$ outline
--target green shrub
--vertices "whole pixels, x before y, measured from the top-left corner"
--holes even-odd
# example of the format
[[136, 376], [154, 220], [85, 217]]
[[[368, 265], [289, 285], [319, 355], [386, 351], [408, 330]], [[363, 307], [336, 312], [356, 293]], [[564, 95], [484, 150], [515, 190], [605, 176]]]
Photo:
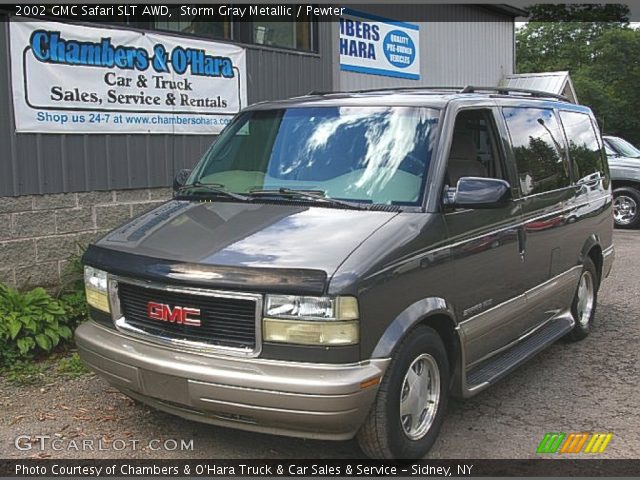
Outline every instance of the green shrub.
[[58, 291], [57, 297], [63, 304], [70, 319], [77, 325], [88, 318], [88, 306], [86, 302], [86, 298], [84, 286], [84, 267], [81, 261], [81, 255], [71, 257], [63, 273], [60, 288]]
[[57, 363], [56, 369], [56, 373], [62, 376], [69, 378], [76, 378], [90, 372], [82, 361], [78, 353], [74, 352], [69, 356], [61, 358]]
[[23, 294], [0, 283], [0, 363], [4, 364], [17, 358], [30, 358], [36, 353], [49, 352], [63, 340], [70, 340], [73, 334], [72, 329], [76, 320], [70, 317], [69, 312], [76, 307], [65, 307], [64, 303], [51, 297], [43, 288], [36, 288]]
[[[0, 284], [0, 369], [31, 359], [35, 356], [47, 353], [71, 340], [76, 326], [88, 318], [88, 309], [84, 292], [83, 269], [80, 256], [74, 256], [67, 264], [59, 289], [54, 298], [40, 287], [24, 293]], [[19, 376], [24, 376], [19, 372]], [[55, 350], [59, 353], [60, 349]]]
[[21, 360], [15, 360], [5, 368], [3, 368], [2, 373], [3, 376], [9, 384], [16, 386], [35, 385], [43, 383], [48, 376], [45, 373], [48, 366], [45, 362], [37, 362]]
[[59, 293], [71, 291], [82, 290], [84, 287], [84, 266], [82, 263], [82, 255], [72, 255], [67, 261], [67, 263], [63, 272], [60, 284]]
[[58, 299], [63, 306], [66, 312], [69, 321], [69, 325], [74, 327], [88, 318], [88, 307], [86, 301], [86, 296], [83, 288], [80, 290], [74, 290], [60, 295]]
[[16, 386], [31, 386], [44, 385], [52, 382], [55, 378], [70, 379], [74, 379], [90, 373], [81, 360], [77, 352], [71, 350], [64, 349], [38, 361], [17, 359], [10, 363], [0, 368], [1, 376], [10, 384]]

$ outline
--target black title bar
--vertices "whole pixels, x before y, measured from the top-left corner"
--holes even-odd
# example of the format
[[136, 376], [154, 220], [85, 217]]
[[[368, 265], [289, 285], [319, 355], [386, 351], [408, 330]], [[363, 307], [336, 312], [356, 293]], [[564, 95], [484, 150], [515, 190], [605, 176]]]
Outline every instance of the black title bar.
[[[182, 4], [162, 3], [148, 4], [124, 3], [82, 4], [61, 2], [53, 4], [44, 3], [12, 4], [0, 3], [0, 10], [10, 14], [15, 18], [20, 17], [32, 19], [109, 23], [114, 22], [131, 24], [142, 23], [155, 21], [168, 22], [201, 21], [231, 21], [240, 23], [255, 21], [301, 21], [336, 22], [346, 9], [360, 10], [370, 8], [348, 3], [338, 4], [296, 4], [284, 3], [276, 5], [270, 5], [266, 3], [223, 3], [218, 4], [202, 3], [186, 3]], [[498, 15], [471, 16], [460, 13], [465, 11], [465, 5], [460, 5], [455, 9], [443, 9], [441, 4], [423, 4], [418, 6], [407, 3], [389, 3], [394, 9], [394, 20], [402, 21], [439, 22], [500, 22], [527, 14], [524, 10], [512, 9], [496, 5], [469, 5], [474, 8], [481, 7], [487, 11]]]
[[0, 477], [149, 477], [153, 476], [182, 477], [253, 477], [380, 477], [384, 476], [412, 478], [423, 477], [484, 477], [531, 476], [552, 477], [569, 476], [598, 477], [613, 477], [636, 476], [640, 470], [640, 460], [580, 459], [547, 459], [493, 460], [472, 459], [466, 460], [424, 460], [417, 463], [383, 463], [370, 460], [159, 460], [75, 460], [59, 459], [28, 460], [8, 459], [0, 460]]

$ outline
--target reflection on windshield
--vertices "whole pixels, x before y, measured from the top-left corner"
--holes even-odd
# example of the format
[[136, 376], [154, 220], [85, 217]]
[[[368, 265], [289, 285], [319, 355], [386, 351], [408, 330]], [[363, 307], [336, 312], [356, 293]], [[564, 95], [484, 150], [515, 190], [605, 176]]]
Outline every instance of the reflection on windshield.
[[198, 166], [190, 180], [224, 185], [228, 191], [250, 194], [252, 190], [275, 190], [282, 188], [321, 191], [328, 197], [370, 203], [401, 204], [417, 204], [422, 197], [439, 111], [431, 109], [410, 107], [317, 107], [253, 111], [244, 113], [226, 129]]

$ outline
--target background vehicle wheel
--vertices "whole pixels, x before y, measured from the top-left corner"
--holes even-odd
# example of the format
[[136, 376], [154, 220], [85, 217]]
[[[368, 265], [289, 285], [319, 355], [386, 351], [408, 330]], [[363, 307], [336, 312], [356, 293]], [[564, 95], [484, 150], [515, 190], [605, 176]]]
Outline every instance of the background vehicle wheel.
[[599, 280], [597, 270], [592, 260], [588, 256], [584, 262], [582, 271], [577, 289], [574, 298], [572, 306], [572, 312], [576, 322], [574, 328], [567, 334], [566, 339], [569, 341], [578, 341], [587, 337], [590, 333], [597, 304], [597, 293], [599, 284]]
[[621, 228], [636, 228], [640, 226], [640, 191], [631, 187], [622, 187], [614, 190], [613, 194], [614, 198], [613, 205], [615, 226]]
[[419, 326], [410, 332], [395, 351], [391, 362], [379, 388], [376, 399], [368, 416], [358, 434], [358, 442], [364, 453], [371, 458], [384, 459], [414, 459], [423, 457], [433, 445], [441, 427], [448, 399], [449, 379], [449, 366], [446, 351], [443, 343], [436, 331], [429, 327]]

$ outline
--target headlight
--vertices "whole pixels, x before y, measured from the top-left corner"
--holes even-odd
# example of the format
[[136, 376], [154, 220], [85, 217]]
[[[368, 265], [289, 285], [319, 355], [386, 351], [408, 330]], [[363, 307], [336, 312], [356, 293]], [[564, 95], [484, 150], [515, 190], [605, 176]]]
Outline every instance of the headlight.
[[321, 345], [326, 346], [349, 345], [357, 344], [359, 340], [359, 327], [357, 321], [341, 322], [308, 321], [308, 322], [284, 320], [279, 320], [265, 317], [263, 327], [264, 341], [283, 343], [305, 345]]
[[298, 296], [276, 295], [266, 295], [265, 316], [287, 319], [332, 320], [357, 320], [359, 317], [357, 301], [355, 297], [318, 297]]
[[108, 277], [107, 272], [93, 268], [94, 267], [85, 266], [84, 272], [85, 292], [86, 290], [87, 303], [91, 306], [106, 313], [110, 313], [110, 307], [108, 293]]
[[263, 324], [263, 337], [265, 341], [283, 343], [307, 345], [352, 345], [359, 343], [359, 313], [357, 300], [353, 297], [318, 297], [275, 295], [266, 295]]

